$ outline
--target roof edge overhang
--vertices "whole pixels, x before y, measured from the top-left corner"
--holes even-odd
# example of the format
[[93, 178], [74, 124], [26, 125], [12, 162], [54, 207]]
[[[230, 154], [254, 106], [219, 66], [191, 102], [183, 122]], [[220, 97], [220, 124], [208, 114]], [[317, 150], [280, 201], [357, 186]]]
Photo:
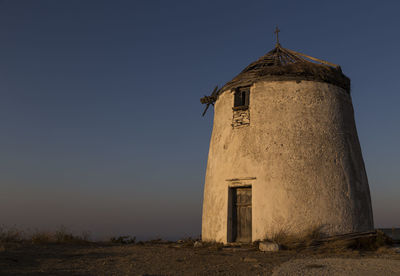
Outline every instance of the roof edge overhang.
[[227, 90], [231, 90], [239, 87], [251, 85], [259, 81], [299, 81], [303, 80], [329, 83], [340, 87], [350, 94], [350, 79], [343, 74], [340, 66], [326, 61], [284, 48], [278, 43], [275, 48], [257, 60], [251, 63], [240, 73], [230, 81], [225, 84], [219, 91], [218, 95]]
[[260, 77], [256, 79], [248, 80], [237, 82], [232, 83], [228, 82], [220, 89], [218, 95], [228, 91], [234, 90], [241, 87], [251, 86], [258, 82], [265, 82], [286, 81], [311, 81], [327, 83], [338, 86], [343, 89], [350, 95], [350, 79], [346, 77], [342, 80], [339, 81], [334, 79], [321, 78], [317, 76], [311, 75], [300, 75], [292, 74], [294, 75], [286, 74], [284, 75], [269, 75]]
[[322, 60], [297, 52], [284, 48], [278, 43], [276, 47], [257, 60], [251, 63], [229, 82], [219, 89], [216, 87], [210, 96], [206, 96], [201, 99], [202, 104], [207, 104], [206, 112], [209, 105], [214, 103], [223, 92], [234, 90], [240, 87], [250, 86], [257, 82], [266, 81], [311, 81], [327, 83], [340, 87], [350, 94], [350, 79], [342, 73], [341, 66]]

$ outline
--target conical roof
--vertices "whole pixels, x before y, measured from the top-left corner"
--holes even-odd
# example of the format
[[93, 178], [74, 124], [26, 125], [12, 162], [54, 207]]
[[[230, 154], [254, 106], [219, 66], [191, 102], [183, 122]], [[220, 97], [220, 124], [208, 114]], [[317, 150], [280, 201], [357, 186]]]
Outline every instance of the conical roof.
[[282, 81], [283, 80], [307, 80], [330, 83], [343, 88], [349, 93], [350, 91], [350, 79], [343, 74], [340, 66], [315, 58], [284, 48], [278, 43], [275, 48], [249, 65], [240, 73], [230, 81], [223, 86], [219, 91], [221, 92], [239, 87], [251, 85], [256, 82], [262, 80]]

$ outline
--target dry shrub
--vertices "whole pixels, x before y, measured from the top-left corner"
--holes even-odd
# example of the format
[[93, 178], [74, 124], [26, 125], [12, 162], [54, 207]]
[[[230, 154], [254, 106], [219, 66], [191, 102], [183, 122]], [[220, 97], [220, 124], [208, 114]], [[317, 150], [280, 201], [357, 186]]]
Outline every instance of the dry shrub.
[[85, 244], [90, 243], [89, 238], [90, 234], [87, 232], [83, 232], [82, 235], [74, 235], [71, 233], [67, 231], [66, 227], [62, 226], [55, 232], [54, 237], [56, 243], [73, 244]]
[[117, 237], [112, 237], [110, 240], [111, 243], [126, 244], [135, 244], [136, 240], [136, 237], [134, 236], [119, 236]]
[[5, 226], [0, 226], [0, 242], [4, 243], [11, 242], [19, 242], [23, 240], [24, 238], [24, 232], [15, 228], [16, 227], [9, 228], [3, 227]]
[[341, 236], [335, 237], [335, 236], [324, 239], [323, 235], [321, 231], [322, 227], [313, 227], [306, 231], [297, 235], [289, 234], [285, 231], [281, 231], [274, 235], [270, 240], [279, 244], [282, 249], [293, 250], [308, 248], [316, 249], [324, 251], [337, 252], [342, 252], [348, 250], [376, 250], [379, 248], [390, 245], [393, 243], [392, 239], [379, 230], [374, 233], [373, 232], [353, 236]]
[[368, 235], [356, 237], [345, 239], [339, 239], [326, 242], [321, 246], [321, 249], [328, 250], [336, 252], [341, 252], [345, 250], [368, 251], [375, 251], [381, 248], [389, 246], [392, 244], [392, 240], [381, 231], [377, 230], [375, 234]]
[[177, 243], [182, 245], [183, 246], [192, 247], [195, 243], [196, 241], [200, 241], [198, 242], [202, 241], [198, 238], [187, 237], [182, 239], [181, 239], [177, 241]]
[[358, 237], [351, 238], [347, 239], [339, 239], [325, 242], [320, 245], [319, 249], [325, 251], [335, 252], [337, 253], [342, 252], [347, 250], [360, 251], [375, 251], [379, 249], [387, 247], [392, 244], [391, 239], [382, 232], [381, 231], [377, 231], [376, 235], [369, 235]]
[[352, 249], [363, 250], [376, 250], [381, 247], [393, 244], [393, 240], [384, 233], [383, 231], [377, 230], [376, 235], [357, 238], [353, 240], [353, 242], [348, 246]]
[[35, 232], [35, 233], [31, 235], [30, 240], [32, 244], [44, 244], [53, 243], [54, 241], [54, 237], [51, 233], [47, 232]]
[[166, 240], [159, 238], [155, 239], [153, 239], [145, 241], [144, 243], [147, 244], [170, 244], [174, 242]]
[[327, 242], [324, 243], [317, 248], [320, 251], [326, 252], [339, 253], [347, 251], [350, 249], [353, 243], [353, 240], [342, 240], [338, 239], [340, 240], [335, 240]]
[[67, 244], [83, 244], [90, 243], [90, 235], [88, 232], [84, 232], [80, 235], [74, 235], [67, 231], [66, 227], [62, 226], [55, 232], [40, 231], [36, 231], [31, 234], [26, 233], [23, 231], [13, 228], [0, 227], [0, 243], [19, 242], [28, 242], [34, 244], [62, 243]]
[[83, 232], [82, 235], [75, 235], [69, 232], [66, 227], [62, 226], [54, 232], [37, 231], [28, 237], [27, 240], [33, 244], [49, 244], [53, 243], [54, 244], [60, 243], [65, 244], [85, 244], [90, 243], [89, 236], [91, 235], [87, 232]]
[[280, 245], [282, 249], [292, 250], [301, 248], [306, 247], [312, 245], [313, 241], [317, 240], [323, 236], [321, 230], [323, 226], [317, 226], [308, 229], [298, 234], [287, 234], [286, 230], [281, 230], [274, 235], [271, 239], [266, 239], [275, 242]]
[[223, 247], [224, 249], [224, 244], [219, 242], [202, 242], [201, 248], [202, 247], [206, 248], [210, 250], [214, 250], [217, 251], [222, 250]]

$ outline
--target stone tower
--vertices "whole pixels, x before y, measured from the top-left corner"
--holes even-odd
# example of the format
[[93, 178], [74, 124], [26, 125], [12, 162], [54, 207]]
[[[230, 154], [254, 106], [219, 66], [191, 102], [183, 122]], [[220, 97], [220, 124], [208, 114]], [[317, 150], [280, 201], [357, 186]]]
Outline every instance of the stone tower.
[[248, 242], [270, 238], [282, 231], [292, 235], [318, 227], [323, 233], [330, 235], [373, 230], [373, 219], [369, 187], [356, 128], [350, 90], [350, 79], [343, 74], [339, 66], [282, 47], [278, 42], [275, 48], [248, 66], [238, 75], [220, 89], [201, 99], [202, 103], [214, 106], [214, 119], [205, 180], [202, 222], [202, 237], [203, 241], [232, 242]]

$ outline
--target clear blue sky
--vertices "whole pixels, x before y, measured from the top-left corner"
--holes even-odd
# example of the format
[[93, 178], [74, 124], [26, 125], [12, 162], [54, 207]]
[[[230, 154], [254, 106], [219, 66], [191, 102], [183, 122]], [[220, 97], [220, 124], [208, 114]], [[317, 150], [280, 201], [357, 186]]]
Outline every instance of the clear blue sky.
[[396, 1], [117, 1], [2, 1], [0, 8], [0, 224], [35, 229], [54, 229], [62, 224], [74, 231], [90, 230], [96, 236], [131, 234], [140, 238], [196, 236], [200, 233], [203, 184], [212, 125], [212, 110], [203, 118], [199, 98], [210, 92], [216, 84], [223, 85], [250, 63], [274, 47], [274, 27], [279, 24], [281, 43], [284, 47], [339, 64], [352, 81], [352, 93], [357, 125], [371, 189], [376, 227], [400, 226], [400, 146], [400, 111], [399, 52], [400, 2]]

